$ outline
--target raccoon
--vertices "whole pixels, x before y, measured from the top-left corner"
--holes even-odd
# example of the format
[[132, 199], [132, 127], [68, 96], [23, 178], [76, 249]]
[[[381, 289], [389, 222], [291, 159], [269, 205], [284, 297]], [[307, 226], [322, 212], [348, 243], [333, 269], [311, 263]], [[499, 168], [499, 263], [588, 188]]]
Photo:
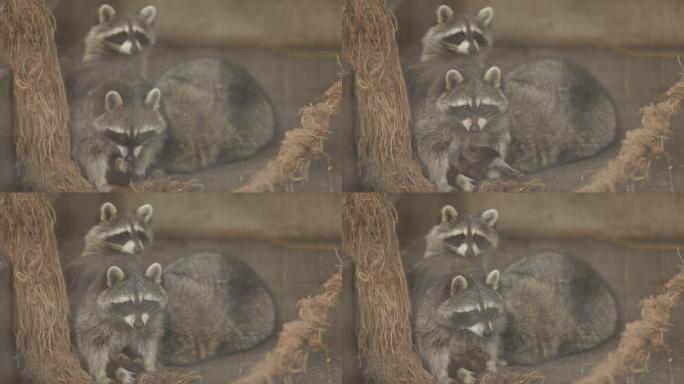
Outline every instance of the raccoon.
[[441, 209], [441, 222], [432, 228], [426, 237], [426, 250], [423, 257], [427, 258], [438, 255], [452, 255], [469, 258], [477, 256], [482, 253], [498, 247], [498, 234], [496, 230], [496, 226], [498, 219], [498, 211], [494, 209], [485, 210], [481, 215], [459, 215], [454, 207], [447, 205]]
[[495, 11], [490, 7], [483, 8], [475, 15], [455, 15], [453, 10], [446, 5], [441, 5], [437, 10], [437, 24], [430, 28], [424, 36], [422, 40], [423, 49], [420, 61], [425, 62], [440, 58], [459, 56], [472, 56], [484, 53], [493, 45], [493, 36], [491, 30], [491, 26]]
[[408, 274], [408, 279], [413, 315], [413, 331], [416, 348], [426, 367], [435, 377], [440, 384], [453, 383], [449, 375], [457, 377], [460, 382], [466, 384], [475, 383], [474, 372], [497, 371], [500, 339], [499, 335], [505, 328], [504, 302], [498, 291], [499, 279], [498, 269], [486, 273], [469, 260], [447, 256], [434, 256], [421, 260]]
[[543, 253], [526, 257], [509, 266], [503, 274], [500, 291], [504, 299], [508, 326], [502, 337], [502, 351], [507, 361], [520, 365], [534, 365], [546, 360], [590, 349], [595, 347], [612, 336], [616, 332], [618, 318], [616, 302], [608, 286], [596, 271], [583, 261], [566, 255], [555, 253]]
[[112, 203], [106, 202], [100, 207], [100, 215], [98, 224], [92, 227], [84, 237], [85, 245], [82, 256], [103, 255], [139, 255], [143, 253], [145, 246], [153, 241], [153, 232], [150, 225], [153, 214], [153, 207], [149, 204], [142, 205], [136, 209], [135, 213], [123, 213], [119, 214], [117, 209]]
[[181, 258], [165, 267], [164, 286], [170, 299], [167, 310], [168, 316], [166, 331], [161, 347], [163, 363], [170, 365], [190, 365], [211, 358], [235, 353], [253, 348], [270, 337], [275, 331], [278, 318], [274, 300], [267, 286], [247, 264], [233, 257], [212, 253], [200, 253]]
[[511, 140], [509, 157], [512, 167], [526, 173], [536, 171], [554, 165], [562, 164], [593, 156], [615, 141], [617, 132], [617, 116], [616, 109], [607, 91], [586, 70], [570, 62], [555, 60], [543, 60], [520, 66], [505, 77], [505, 92], [510, 102]]
[[[78, 258], [69, 264], [65, 272], [70, 307], [72, 336], [75, 347], [86, 371], [94, 377], [97, 384], [109, 384], [115, 382], [107, 374], [107, 368], [122, 353], [131, 353], [141, 357], [145, 372], [155, 372], [157, 365], [159, 343], [164, 332], [164, 312], [168, 299], [162, 284], [162, 267], [157, 262], [144, 268], [129, 256], [111, 256]], [[115, 377], [119, 383], [134, 384], [133, 373], [122, 367], [115, 369]]]
[[111, 184], [117, 173], [127, 176], [126, 180], [144, 178], [156, 160], [166, 141], [166, 121], [161, 104], [161, 90], [154, 88], [144, 79], [115, 64], [107, 65], [84, 65], [78, 75], [68, 79], [68, 87], [71, 118], [71, 143], [73, 156], [86, 178], [101, 192], [110, 192], [112, 188]]
[[168, 171], [186, 173], [210, 166], [242, 159], [252, 156], [269, 143], [273, 137], [275, 128], [275, 116], [273, 107], [266, 93], [246, 70], [235, 65], [216, 59], [199, 59], [178, 65], [164, 74], [158, 82], [158, 86], [166, 96], [163, 101], [169, 120], [169, 141], [165, 153], [165, 165]]
[[155, 36], [153, 28], [157, 12], [155, 6], [147, 6], [143, 8], [136, 14], [130, 14], [118, 15], [115, 9], [107, 3], [99, 6], [97, 24], [92, 27], [84, 39], [85, 48], [82, 60], [86, 62], [96, 61], [107, 62], [120, 59], [129, 60], [134, 56], [141, 69], [144, 69], [145, 55], [155, 41]]
[[[509, 132], [508, 100], [502, 89], [501, 70], [497, 67], [491, 67], [482, 75], [479, 67], [466, 66], [462, 69], [444, 69], [451, 65], [448, 61], [423, 74], [421, 82], [432, 82], [432, 85], [419, 103], [414, 107], [415, 121], [413, 132], [418, 157], [430, 180], [443, 192], [454, 191], [448, 180], [449, 167], [459, 170], [459, 163], [466, 161], [471, 148], [488, 148], [494, 150], [497, 155], [488, 164], [490, 178], [500, 177], [501, 170], [519, 177], [519, 172], [506, 163], [511, 136]], [[473, 179], [458, 171], [454, 184], [463, 191], [471, 192], [475, 190]]]

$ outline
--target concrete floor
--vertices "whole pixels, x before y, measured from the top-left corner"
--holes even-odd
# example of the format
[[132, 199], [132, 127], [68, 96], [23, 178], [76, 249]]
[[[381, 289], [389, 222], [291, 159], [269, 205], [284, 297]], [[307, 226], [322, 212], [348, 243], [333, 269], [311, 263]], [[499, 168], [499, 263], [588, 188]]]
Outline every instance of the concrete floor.
[[[660, 293], [664, 283], [675, 274], [684, 262], [675, 247], [664, 244], [619, 245], [585, 238], [577, 239], [510, 239], [503, 237], [500, 242], [500, 249], [495, 253], [483, 259], [486, 268], [498, 268], [502, 270], [519, 258], [535, 253], [547, 251], [555, 251], [574, 255], [586, 261], [600, 273], [614, 292], [620, 309], [621, 331], [625, 323], [639, 318], [640, 311], [639, 302], [643, 298]], [[669, 350], [652, 354], [647, 373], [633, 376], [617, 383], [626, 383], [672, 384], [684, 382], [684, 307], [678, 306], [673, 311], [673, 328], [664, 336]], [[616, 348], [620, 337], [616, 335], [595, 349], [553, 360], [534, 367], [512, 367], [524, 371], [538, 370], [546, 377], [545, 384], [562, 384], [571, 383], [589, 373], [594, 365], [603, 359], [610, 352]], [[421, 258], [425, 245], [421, 234], [401, 239], [403, 257], [407, 270]]]
[[[304, 244], [274, 245], [262, 241], [242, 240], [216, 240], [170, 239], [158, 237], [146, 253], [151, 260], [168, 263], [180, 256], [201, 251], [225, 252], [236, 256], [247, 262], [269, 286], [275, 297], [282, 319], [286, 322], [298, 318], [297, 301], [310, 295], [319, 294], [323, 282], [338, 270], [339, 262], [333, 246]], [[339, 336], [342, 324], [332, 320], [332, 325], [323, 339], [327, 350], [312, 353], [309, 358], [306, 371], [294, 375], [289, 383], [316, 383], [331, 384], [340, 382], [342, 373], [342, 341]], [[276, 344], [277, 339], [274, 337], [256, 348], [246, 352], [207, 361], [191, 368], [198, 371], [205, 379], [204, 384], [224, 384], [246, 373], [250, 367], [263, 358]], [[64, 264], [78, 255], [82, 248], [82, 241], [78, 239], [60, 239], [60, 252]], [[338, 305], [330, 316], [330, 319], [341, 318], [342, 306]]]

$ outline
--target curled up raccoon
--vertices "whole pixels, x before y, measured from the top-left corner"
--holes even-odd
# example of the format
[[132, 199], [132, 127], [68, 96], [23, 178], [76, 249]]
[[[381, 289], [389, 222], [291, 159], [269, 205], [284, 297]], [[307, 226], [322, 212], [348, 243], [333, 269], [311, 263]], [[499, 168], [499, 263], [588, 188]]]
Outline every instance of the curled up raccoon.
[[475, 384], [475, 373], [497, 370], [500, 342], [499, 334], [504, 331], [505, 321], [503, 300], [498, 291], [500, 273], [496, 270], [486, 273], [468, 259], [437, 255], [422, 260], [412, 268], [408, 275], [409, 290], [412, 308], [414, 344], [426, 368], [437, 380], [439, 384], [453, 383], [455, 377], [461, 384]]
[[276, 120], [273, 106], [265, 91], [246, 70], [236, 65], [217, 59], [203, 58], [180, 64], [165, 73], [160, 79], [157, 84], [165, 96], [163, 102], [169, 123], [169, 138], [164, 157], [166, 169], [172, 172], [187, 173], [215, 165], [247, 158], [252, 156], [271, 142], [275, 131]]
[[496, 229], [498, 218], [498, 211], [494, 209], [485, 210], [481, 215], [459, 214], [453, 206], [447, 205], [441, 209], [441, 222], [433, 227], [426, 237], [426, 250], [424, 254], [425, 258], [437, 255], [451, 255], [469, 258], [477, 256], [484, 252], [497, 248], [498, 244], [498, 235]]
[[617, 329], [618, 313], [616, 301], [607, 284], [597, 272], [582, 260], [558, 253], [548, 252], [525, 257], [508, 267], [503, 273], [500, 291], [504, 300], [507, 317], [507, 329], [502, 335], [502, 352], [506, 360], [514, 364], [527, 365], [537, 364], [546, 360], [594, 348], [612, 336]]
[[[127, 384], [134, 384], [134, 374], [123, 367], [111, 367], [124, 352], [143, 359], [144, 372], [154, 372], [157, 367], [157, 360], [160, 340], [164, 332], [164, 311], [168, 299], [162, 284], [162, 266], [157, 263], [146, 265], [138, 263], [131, 256], [111, 255], [98, 257], [83, 257], [75, 259], [66, 268], [65, 275], [70, 306], [72, 338], [83, 366], [89, 374], [93, 376], [97, 384], [108, 384], [116, 382]], [[108, 370], [114, 370], [114, 378], [107, 375]]]

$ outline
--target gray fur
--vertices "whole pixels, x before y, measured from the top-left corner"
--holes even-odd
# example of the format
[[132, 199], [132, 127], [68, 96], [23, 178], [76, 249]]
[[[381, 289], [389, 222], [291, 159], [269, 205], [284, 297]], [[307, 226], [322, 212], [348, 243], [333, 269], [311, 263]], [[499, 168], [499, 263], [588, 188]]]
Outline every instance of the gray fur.
[[[95, 62], [82, 65], [77, 72], [66, 78], [71, 116], [71, 137], [72, 153], [83, 174], [101, 192], [110, 192], [114, 174], [126, 175], [125, 181], [144, 178], [157, 159], [166, 139], [166, 121], [157, 97], [158, 92], [131, 67], [127, 64], [111, 64]], [[118, 99], [121, 103], [113, 102]]]
[[189, 365], [207, 359], [239, 352], [252, 348], [269, 338], [275, 332], [277, 321], [277, 314], [274, 300], [266, 285], [248, 265], [236, 258], [212, 253], [199, 253], [179, 259], [164, 269], [164, 284], [169, 297], [167, 330], [162, 345], [163, 363], [173, 365]]
[[436, 255], [419, 261], [408, 274], [409, 291], [412, 305], [414, 342], [426, 368], [435, 376], [439, 383], [452, 383], [451, 377], [457, 377], [462, 383], [474, 383], [473, 372], [496, 371], [499, 349], [499, 335], [505, 328], [504, 304], [498, 290], [498, 271], [486, 273], [473, 263], [468, 260], [447, 255]]
[[146, 245], [153, 241], [153, 232], [151, 225], [153, 211], [152, 206], [148, 204], [138, 207], [135, 212], [119, 212], [113, 204], [105, 202], [100, 209], [99, 222], [89, 230], [84, 239], [85, 245], [82, 256], [142, 254]]
[[[139, 264], [131, 256], [103, 256], [78, 258], [71, 262], [65, 270], [71, 317], [71, 327], [74, 344], [84, 367], [95, 379], [96, 384], [109, 384], [114, 382], [107, 374], [107, 366], [116, 360], [120, 353], [129, 352], [141, 357], [145, 372], [155, 372], [157, 364], [158, 345], [164, 332], [164, 310], [168, 300], [165, 291], [157, 281], [162, 277], [149, 272], [158, 269], [161, 274], [161, 270], [155, 263], [146, 268]], [[117, 378], [128, 380], [132, 378], [123, 370], [117, 369]]]
[[502, 342], [505, 358], [514, 364], [533, 365], [549, 359], [587, 350], [595, 347], [612, 336], [616, 331], [618, 315], [616, 302], [607, 285], [597, 272], [584, 262], [578, 259], [557, 253], [543, 253], [526, 257], [509, 266], [502, 276], [502, 285], [500, 290], [505, 302], [508, 325], [506, 332], [502, 336]]
[[611, 144], [616, 139], [617, 125], [616, 109], [606, 90], [583, 68], [568, 62], [556, 60], [543, 60], [520, 66], [505, 77], [505, 91], [510, 102], [511, 142], [510, 156], [511, 166], [524, 172], [532, 172], [543, 168], [593, 156]]
[[425, 258], [437, 255], [452, 255], [462, 257], [474, 257], [498, 246], [498, 235], [496, 229], [496, 224], [498, 217], [498, 213], [495, 209], [486, 210], [481, 215], [460, 214], [452, 207], [448, 205], [442, 208], [442, 221], [433, 227], [426, 237], [426, 245]]
[[485, 8], [472, 15], [456, 15], [446, 4], [437, 8], [437, 23], [427, 31], [422, 40], [423, 50], [420, 61], [427, 62], [437, 59], [450, 58], [461, 56], [474, 56], [486, 53], [493, 44], [493, 36], [491, 30], [491, 24], [494, 12], [490, 7]]
[[[447, 60], [439, 63], [432, 63], [423, 70], [415, 86], [414, 107], [415, 121], [413, 131], [417, 155], [429, 179], [443, 192], [453, 191], [454, 187], [448, 182], [448, 173], [451, 166], [458, 171], [461, 163], [469, 161], [466, 157], [472, 148], [484, 148], [493, 150], [496, 154], [487, 166], [494, 172], [501, 170], [510, 170], [515, 172], [506, 162], [510, 140], [508, 112], [508, 100], [501, 87], [500, 71], [495, 66], [484, 71], [479, 65], [463, 65], [456, 70], [453, 62]], [[459, 171], [454, 182], [459, 189], [465, 191], [474, 191], [473, 179]], [[492, 173], [489, 177], [499, 177]]]
[[169, 117], [170, 126], [169, 130], [170, 138], [166, 153], [167, 169], [177, 172], [191, 172], [205, 167], [246, 158], [252, 156], [269, 143], [274, 135], [275, 123], [274, 109], [265, 92], [247, 71], [235, 65], [214, 59], [199, 59], [178, 65], [164, 74], [157, 84], [165, 95], [163, 102]]

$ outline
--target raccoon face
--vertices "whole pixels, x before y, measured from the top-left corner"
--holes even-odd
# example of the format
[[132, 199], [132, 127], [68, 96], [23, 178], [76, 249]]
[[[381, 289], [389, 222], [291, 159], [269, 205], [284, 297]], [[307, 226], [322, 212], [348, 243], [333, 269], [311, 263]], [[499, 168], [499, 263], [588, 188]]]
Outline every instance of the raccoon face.
[[503, 331], [504, 319], [504, 306], [502, 296], [498, 293], [500, 275], [498, 270], [493, 270], [485, 276], [484, 281], [475, 281], [469, 282], [467, 278], [461, 275], [455, 276], [448, 285], [449, 297], [438, 309], [438, 313], [442, 316], [453, 326], [459, 330], [472, 333], [481, 337], [489, 337], [495, 334], [499, 334]]
[[429, 246], [435, 246], [462, 257], [474, 257], [482, 253], [498, 246], [498, 235], [496, 229], [496, 224], [498, 220], [498, 211], [494, 209], [487, 210], [480, 215], [459, 215], [455, 208], [447, 204], [441, 211], [442, 219], [441, 223], [434, 227], [428, 235], [426, 239]]
[[98, 10], [98, 17], [97, 24], [92, 27], [85, 40], [86, 48], [103, 50], [112, 53], [127, 55], [134, 55], [139, 53], [151, 46], [154, 42], [153, 26], [156, 16], [156, 8], [153, 6], [144, 7], [138, 14], [118, 16], [116, 10], [108, 4], [104, 4]]
[[492, 67], [480, 78], [474, 75], [469, 79], [465, 78], [459, 70], [453, 69], [447, 72], [444, 91], [439, 97], [437, 102], [439, 110], [460, 126], [467, 132], [476, 133], [483, 131], [489, 124], [499, 119], [508, 110], [508, 101], [501, 88], [501, 70], [497, 67]]
[[162, 277], [162, 267], [158, 262], [149, 266], [142, 275], [139, 271], [125, 271], [117, 266], [110, 266], [106, 273], [106, 286], [103, 292], [98, 296], [98, 304], [101, 309], [106, 311], [114, 318], [135, 329], [143, 329], [150, 319], [160, 315], [167, 305], [167, 296], [161, 285]]
[[105, 249], [126, 254], [137, 255], [143, 253], [144, 247], [153, 240], [153, 233], [150, 226], [153, 213], [153, 209], [151, 205], [147, 204], [140, 206], [133, 214], [129, 213], [119, 213], [113, 204], [106, 202], [100, 209], [100, 222], [90, 230], [86, 236], [85, 240], [87, 249], [93, 250], [98, 249]]
[[[95, 129], [103, 133], [108, 140], [115, 145], [121, 157], [129, 163], [134, 163], [145, 147], [146, 143], [150, 140], [164, 135], [166, 128], [166, 121], [160, 110], [161, 91], [157, 88], [148, 91], [142, 100], [124, 100], [119, 92], [112, 90], [106, 93], [104, 104], [104, 113], [94, 119]], [[131, 99], [135, 97], [131, 95]]]
[[443, 5], [437, 8], [437, 24], [428, 31], [423, 41], [424, 47], [429, 50], [434, 50], [450, 52], [462, 55], [474, 55], [493, 45], [493, 37], [491, 31], [491, 25], [494, 14], [493, 8], [489, 7], [484, 8], [475, 15], [468, 15], [456, 16], [451, 8], [445, 5]]

